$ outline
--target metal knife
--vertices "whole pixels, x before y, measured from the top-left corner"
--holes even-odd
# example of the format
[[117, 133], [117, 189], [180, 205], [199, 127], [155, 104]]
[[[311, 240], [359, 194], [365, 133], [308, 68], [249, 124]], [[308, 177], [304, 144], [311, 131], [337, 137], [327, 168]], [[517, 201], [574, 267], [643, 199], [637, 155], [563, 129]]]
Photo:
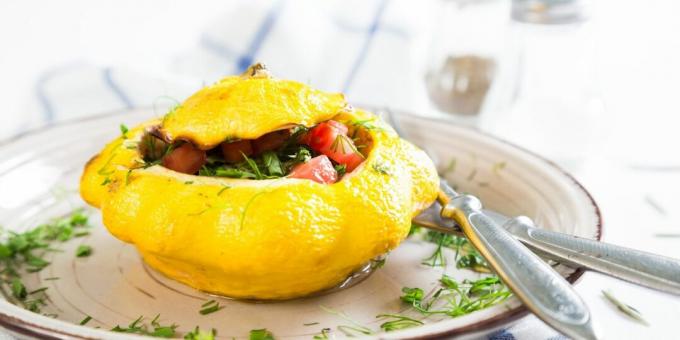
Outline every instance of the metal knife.
[[[552, 259], [567, 265], [592, 270], [640, 285], [670, 293], [680, 295], [680, 260], [675, 259], [633, 249], [557, 232], [535, 227], [531, 219], [523, 216], [512, 218], [508, 218], [494, 211], [484, 210], [485, 213], [516, 238], [542, 257]], [[460, 228], [453, 220], [440, 217], [441, 205], [435, 201], [433, 205], [414, 218], [414, 223], [438, 231], [462, 235]]]

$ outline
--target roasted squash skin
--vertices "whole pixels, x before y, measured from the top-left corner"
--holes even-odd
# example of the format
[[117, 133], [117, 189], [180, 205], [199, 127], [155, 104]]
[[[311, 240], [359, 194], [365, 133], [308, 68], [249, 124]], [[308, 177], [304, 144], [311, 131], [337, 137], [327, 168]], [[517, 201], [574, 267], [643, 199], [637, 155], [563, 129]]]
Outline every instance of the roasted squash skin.
[[[288, 299], [302, 296], [334, 286], [368, 261], [395, 248], [408, 234], [412, 218], [436, 199], [438, 178], [435, 167], [425, 153], [397, 136], [392, 129], [370, 112], [348, 108], [341, 95], [323, 93], [296, 82], [278, 80], [268, 77], [229, 77], [215, 85], [202, 89], [167, 117], [143, 123], [111, 142], [86, 165], [81, 179], [80, 192], [85, 201], [101, 210], [104, 224], [116, 238], [134, 245], [148, 264], [169, 277], [200, 290], [232, 297], [254, 299]], [[331, 118], [345, 123], [371, 141], [366, 160], [356, 169], [334, 184], [326, 185], [303, 179], [284, 178], [265, 180], [234, 179], [181, 174], [157, 165], [143, 168], [138, 145], [148, 128], [158, 126], [168, 139], [185, 139], [207, 149], [228, 138], [255, 138], [285, 125], [296, 124], [311, 126]]]

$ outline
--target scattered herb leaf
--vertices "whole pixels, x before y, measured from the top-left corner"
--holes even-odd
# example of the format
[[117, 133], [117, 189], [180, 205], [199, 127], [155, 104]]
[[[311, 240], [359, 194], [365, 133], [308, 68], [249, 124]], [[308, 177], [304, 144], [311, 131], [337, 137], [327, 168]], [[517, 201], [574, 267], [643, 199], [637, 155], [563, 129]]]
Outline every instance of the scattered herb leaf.
[[174, 324], [168, 326], [164, 326], [160, 324], [158, 320], [161, 315], [156, 315], [156, 317], [151, 321], [149, 325], [145, 324], [142, 322], [145, 317], [141, 316], [135, 320], [126, 327], [122, 327], [118, 325], [111, 329], [112, 332], [128, 333], [144, 335], [155, 337], [159, 337], [168, 338], [174, 337], [175, 331], [178, 326]]
[[375, 317], [378, 318], [386, 318], [392, 320], [384, 322], [379, 326], [384, 331], [388, 332], [418, 326], [425, 324], [423, 322], [409, 317], [397, 314], [381, 314]]
[[649, 324], [643, 317], [639, 311], [635, 308], [618, 300], [611, 292], [605, 290], [601, 290], [605, 298], [617, 307], [617, 309], [634, 320], [635, 320], [649, 327]]
[[388, 165], [381, 163], [375, 162], [372, 164], [372, 168], [377, 172], [386, 175], [390, 175], [390, 169]]
[[79, 257], [87, 257], [91, 255], [92, 253], [92, 247], [88, 245], [79, 245], [77, 249], [76, 250], [76, 256]]
[[196, 326], [194, 330], [189, 332], [185, 334], [184, 339], [187, 340], [214, 340], [216, 336], [217, 332], [214, 328], [209, 332], [200, 330], [198, 326]]
[[79, 325], [85, 325], [90, 321], [92, 320], [92, 317], [88, 315], [84, 318], [84, 319], [80, 321]]
[[120, 127], [121, 135], [123, 139], [127, 139], [127, 134], [129, 130], [128, 127], [124, 124], [120, 124]]
[[271, 332], [270, 332], [266, 329], [254, 329], [256, 330], [251, 330], [249, 334], [249, 340], [274, 340], [274, 338]]
[[217, 192], [217, 196], [219, 196], [225, 191], [231, 188], [231, 186], [227, 185], [223, 185], [223, 187]]
[[213, 300], [210, 300], [202, 305], [200, 311], [198, 312], [202, 315], [205, 315], [213, 313], [225, 307], [226, 306], [220, 305], [217, 301]]
[[316, 340], [325, 340], [329, 339], [329, 334], [331, 330], [330, 328], [323, 328], [320, 333], [321, 334], [314, 335], [313, 339]]
[[[22, 233], [8, 232], [6, 238], [0, 244], [0, 288], [4, 291], [7, 286], [12, 295], [24, 308], [34, 312], [40, 312], [41, 306], [46, 305], [46, 288], [39, 288], [29, 292], [21, 279], [24, 272], [37, 272], [51, 264], [44, 257], [47, 252], [60, 251], [53, 245], [57, 242], [64, 242], [76, 237], [87, 227], [88, 220], [82, 210], [75, 210], [69, 215], [38, 226]], [[57, 280], [56, 276], [44, 280]]]

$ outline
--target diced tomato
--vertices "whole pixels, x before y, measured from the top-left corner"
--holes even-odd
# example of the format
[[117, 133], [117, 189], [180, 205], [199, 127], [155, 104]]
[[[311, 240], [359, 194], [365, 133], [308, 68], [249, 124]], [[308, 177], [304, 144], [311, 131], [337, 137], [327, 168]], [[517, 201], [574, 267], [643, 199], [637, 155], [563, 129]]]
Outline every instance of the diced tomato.
[[250, 140], [238, 140], [240, 141], [229, 142], [225, 142], [221, 144], [221, 148], [224, 158], [227, 162], [234, 163], [240, 162], [244, 160], [243, 155], [250, 156], [253, 154], [253, 149]]
[[308, 162], [300, 164], [294, 167], [288, 177], [295, 178], [308, 179], [323, 184], [330, 184], [335, 183], [338, 179], [338, 175], [334, 167], [326, 155], [320, 155], [309, 160]]
[[170, 152], [170, 153], [163, 157], [162, 162], [163, 166], [169, 169], [186, 174], [195, 174], [205, 163], [207, 158], [205, 151], [199, 149], [190, 143], [185, 143]]
[[252, 146], [254, 154], [260, 154], [264, 152], [277, 149], [283, 145], [290, 137], [290, 130], [281, 130], [268, 133], [252, 141]]
[[303, 142], [308, 145], [314, 150], [329, 157], [339, 164], [344, 164], [349, 172], [353, 170], [365, 159], [357, 150], [352, 139], [347, 136], [348, 129], [344, 124], [331, 120], [329, 121], [320, 123], [309, 131]]

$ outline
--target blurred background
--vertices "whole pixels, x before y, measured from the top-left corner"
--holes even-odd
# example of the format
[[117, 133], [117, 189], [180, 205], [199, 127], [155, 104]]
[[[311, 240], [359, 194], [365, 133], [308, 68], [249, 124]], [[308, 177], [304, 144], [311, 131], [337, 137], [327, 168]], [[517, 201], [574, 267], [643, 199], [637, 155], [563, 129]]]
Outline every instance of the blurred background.
[[[309, 0], [267, 1], [75, 1], [0, 1], [0, 136], [1, 140], [44, 125], [134, 107], [161, 108], [182, 100], [199, 87], [230, 74], [239, 73], [254, 61], [264, 61], [278, 77], [296, 79], [328, 91], [344, 92], [352, 104], [413, 112], [421, 115], [453, 120], [488, 132], [543, 155], [571, 171], [590, 190], [601, 205], [606, 223], [605, 240], [680, 258], [680, 213], [674, 210], [680, 193], [680, 103], [677, 95], [680, 79], [680, 3], [670, 0], [635, 1], [517, 0], [441, 0], [423, 1], [389, 0], [313, 1]], [[658, 309], [655, 313], [678, 313], [663, 304], [664, 296], [616, 281], [615, 285], [633, 304]], [[624, 337], [648, 334], [642, 326], [623, 322], [618, 332]], [[593, 273], [578, 290], [598, 289], [604, 279]], [[666, 335], [670, 328], [654, 328]]]

